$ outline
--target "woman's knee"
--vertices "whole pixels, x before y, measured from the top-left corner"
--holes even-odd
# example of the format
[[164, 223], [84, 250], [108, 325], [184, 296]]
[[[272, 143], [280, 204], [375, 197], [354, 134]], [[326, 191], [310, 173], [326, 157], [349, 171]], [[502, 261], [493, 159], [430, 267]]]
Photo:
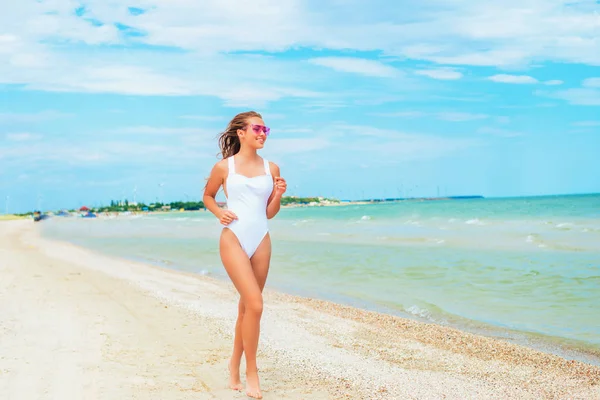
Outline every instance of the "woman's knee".
[[257, 294], [259, 295], [251, 296], [253, 297], [244, 301], [244, 311], [242, 311], [246, 314], [250, 313], [255, 314], [262, 314], [263, 308], [263, 301], [262, 294]]

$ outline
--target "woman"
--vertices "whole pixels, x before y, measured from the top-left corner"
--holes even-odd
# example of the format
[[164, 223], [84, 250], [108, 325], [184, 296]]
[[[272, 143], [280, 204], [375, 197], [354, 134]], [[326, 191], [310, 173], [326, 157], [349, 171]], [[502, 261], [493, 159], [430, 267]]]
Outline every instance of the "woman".
[[[277, 165], [262, 158], [257, 154], [257, 150], [262, 149], [270, 131], [265, 125], [260, 114], [251, 111], [235, 115], [219, 138], [220, 149], [223, 159], [214, 165], [207, 183], [203, 199], [206, 208], [214, 214], [224, 226], [220, 238], [220, 256], [226, 271], [240, 295], [235, 333], [233, 352], [229, 365], [230, 375], [230, 387], [235, 390], [241, 390], [240, 365], [242, 354], [246, 356], [246, 394], [251, 397], [262, 398], [256, 362], [256, 355], [260, 330], [260, 323], [263, 307], [262, 291], [264, 287], [269, 269], [271, 253], [271, 244], [267, 220], [272, 218], [280, 211], [280, 200], [286, 189], [286, 182], [280, 175], [280, 171]], [[227, 210], [219, 208], [216, 202], [215, 197], [222, 184], [227, 200]]]

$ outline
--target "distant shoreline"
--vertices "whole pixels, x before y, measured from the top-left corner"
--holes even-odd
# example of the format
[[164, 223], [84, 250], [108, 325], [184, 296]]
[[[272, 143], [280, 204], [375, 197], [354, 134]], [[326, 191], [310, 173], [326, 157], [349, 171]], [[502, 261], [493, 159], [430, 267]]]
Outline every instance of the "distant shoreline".
[[[340, 200], [334, 201], [329, 199], [312, 204], [299, 202], [295, 203], [282, 204], [281, 208], [316, 207], [327, 207], [336, 206], [359, 205], [394, 203], [409, 201], [437, 201], [460, 200], [496, 200], [524, 198], [522, 199], [537, 198], [574, 197], [585, 196], [598, 196], [600, 193], [591, 192], [591, 193], [548, 194], [540, 195], [499, 196], [495, 197], [487, 197], [480, 195], [450, 196], [436, 197], [438, 196], [428, 197], [390, 198], [379, 198], [355, 200]], [[31, 218], [32, 211], [22, 214], [0, 214], [0, 221], [24, 218]], [[180, 212], [179, 210], [173, 209], [169, 211], [165, 210], [157, 211], [129, 211], [137, 213], [165, 213]], [[122, 214], [128, 211], [107, 211], [110, 213]], [[185, 210], [186, 212], [205, 211], [203, 208], [195, 210]], [[42, 213], [50, 213], [55, 212], [52, 210], [47, 210]], [[79, 211], [73, 211], [75, 214]]]

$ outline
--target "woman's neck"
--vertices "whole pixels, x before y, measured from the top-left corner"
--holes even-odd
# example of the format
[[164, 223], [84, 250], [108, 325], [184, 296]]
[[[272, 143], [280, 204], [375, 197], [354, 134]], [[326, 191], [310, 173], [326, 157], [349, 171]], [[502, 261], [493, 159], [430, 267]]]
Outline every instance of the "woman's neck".
[[259, 158], [258, 154], [256, 150], [257, 149], [253, 149], [242, 146], [236, 156], [242, 158], [246, 160], [251, 160]]

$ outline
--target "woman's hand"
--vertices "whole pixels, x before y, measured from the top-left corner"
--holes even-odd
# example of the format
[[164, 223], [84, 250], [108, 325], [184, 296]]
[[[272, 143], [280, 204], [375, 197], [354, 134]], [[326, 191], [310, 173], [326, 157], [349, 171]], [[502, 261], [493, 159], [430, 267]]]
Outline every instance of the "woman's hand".
[[275, 187], [275, 194], [279, 196], [282, 196], [285, 192], [287, 188], [287, 184], [284, 178], [280, 177], [275, 177], [275, 183], [274, 181]]
[[219, 219], [220, 223], [224, 225], [228, 225], [233, 221], [238, 219], [237, 215], [231, 211], [227, 210], [223, 210], [219, 215]]

